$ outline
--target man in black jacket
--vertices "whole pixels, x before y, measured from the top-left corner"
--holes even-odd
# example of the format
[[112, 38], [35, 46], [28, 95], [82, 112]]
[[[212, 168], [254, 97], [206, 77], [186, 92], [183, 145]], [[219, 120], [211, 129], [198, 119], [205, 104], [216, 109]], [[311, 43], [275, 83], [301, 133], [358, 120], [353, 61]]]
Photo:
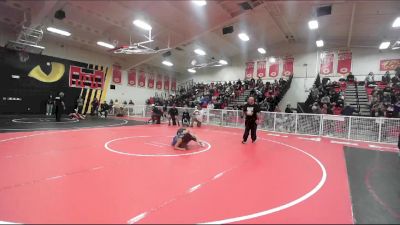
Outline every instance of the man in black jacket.
[[168, 114], [170, 118], [169, 119], [169, 124], [168, 122], [169, 127], [171, 124], [171, 120], [172, 118], [172, 122], [173, 126], [177, 125], [176, 120], [177, 122], [177, 118], [176, 118], [178, 115], [179, 114], [175, 104], [173, 104], [172, 109], [171, 107], [168, 111]]
[[256, 133], [257, 127], [258, 122], [259, 124], [259, 119], [260, 107], [256, 104], [255, 103], [254, 97], [249, 97], [248, 102], [248, 103], [243, 106], [243, 112], [245, 116], [245, 130], [242, 143], [245, 144], [249, 135], [249, 134], [251, 130], [251, 138], [253, 143], [256, 142], [257, 137]]
[[55, 99], [55, 110], [56, 122], [60, 122], [61, 120], [61, 116], [63, 112], [65, 109], [65, 104], [63, 99], [64, 95], [63, 91], [62, 93], [61, 91], [58, 96]]

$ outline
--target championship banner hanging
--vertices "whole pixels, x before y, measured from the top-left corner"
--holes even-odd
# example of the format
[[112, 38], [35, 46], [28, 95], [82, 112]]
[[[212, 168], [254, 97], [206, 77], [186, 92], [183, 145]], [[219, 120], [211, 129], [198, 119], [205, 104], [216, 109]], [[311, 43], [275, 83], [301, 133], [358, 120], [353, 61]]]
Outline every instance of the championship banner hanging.
[[113, 83], [115, 83], [120, 84], [121, 82], [122, 75], [121, 72], [121, 67], [116, 65], [114, 65], [113, 68]]
[[398, 67], [400, 67], [400, 59], [390, 59], [388, 60], [381, 60], [380, 63], [380, 71], [387, 71], [394, 70]]
[[172, 78], [171, 85], [171, 91], [176, 91], [176, 78]]
[[136, 69], [131, 69], [128, 73], [128, 85], [132, 86], [136, 86]]
[[153, 89], [154, 87], [155, 79], [154, 81], [155, 77], [154, 79], [154, 75], [155, 74], [151, 73], [149, 74], [148, 75], [148, 88]]
[[282, 75], [285, 76], [292, 76], [293, 74], [293, 70], [294, 58], [292, 57], [286, 57], [284, 60], [283, 64], [283, 68]]
[[161, 90], [162, 88], [162, 78], [161, 74], [157, 74], [156, 79], [156, 89]]
[[170, 77], [168, 76], [164, 76], [164, 90], [170, 91], [169, 90], [170, 82]]
[[345, 76], [349, 74], [351, 70], [352, 57], [352, 53], [349, 51], [339, 51], [338, 54], [338, 64], [337, 73], [342, 76]]
[[258, 61], [257, 64], [257, 77], [262, 78], [266, 77], [266, 61]]
[[277, 77], [279, 73], [279, 63], [278, 62], [270, 64], [269, 71], [269, 76], [272, 77]]
[[140, 71], [138, 83], [139, 87], [144, 87], [145, 85], [146, 80], [146, 76], [144, 71]]
[[246, 63], [245, 78], [248, 79], [249, 79], [253, 77], [254, 67], [254, 62], [248, 62]]
[[333, 74], [333, 67], [334, 53], [332, 52], [324, 52], [322, 53], [321, 54], [320, 74], [322, 75], [328, 75]]

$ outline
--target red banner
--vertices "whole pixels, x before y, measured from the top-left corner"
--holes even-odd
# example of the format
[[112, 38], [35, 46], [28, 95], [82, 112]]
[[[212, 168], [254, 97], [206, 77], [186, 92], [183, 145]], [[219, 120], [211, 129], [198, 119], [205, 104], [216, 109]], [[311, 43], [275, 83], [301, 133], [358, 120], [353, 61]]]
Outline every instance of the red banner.
[[334, 53], [332, 52], [324, 52], [322, 53], [321, 54], [320, 74], [322, 75], [328, 75], [333, 74], [333, 69]]
[[283, 64], [283, 68], [282, 75], [285, 76], [292, 76], [293, 74], [293, 70], [294, 58], [292, 57], [286, 57], [284, 60]]
[[113, 79], [112, 79], [114, 83], [120, 84], [121, 82], [122, 75], [121, 72], [121, 67], [116, 65], [114, 65], [113, 68]]
[[155, 80], [154, 75], [155, 74], [152, 73], [148, 74], [148, 88], [152, 89], [154, 88]]
[[136, 69], [131, 69], [128, 73], [128, 85], [132, 86], [136, 86]]
[[269, 76], [272, 77], [277, 77], [279, 73], [279, 63], [278, 62], [270, 64], [269, 71]]
[[146, 75], [144, 71], [140, 71], [138, 83], [139, 87], [145, 87], [146, 77]]
[[257, 77], [262, 78], [266, 77], [266, 61], [258, 61], [257, 64]]
[[157, 74], [156, 79], [156, 89], [161, 90], [162, 88], [162, 75], [161, 74]]
[[176, 85], [177, 83], [176, 78], [172, 78], [171, 85], [171, 91], [176, 91]]
[[251, 79], [253, 77], [254, 67], [254, 62], [248, 62], [246, 63], [245, 78], [247, 79]]
[[170, 86], [169, 88], [170, 84], [170, 77], [169, 76], [165, 76], [164, 74], [164, 90], [169, 90]]
[[352, 53], [349, 51], [339, 51], [338, 54], [338, 64], [337, 73], [342, 76], [344, 76], [348, 75], [351, 71]]
[[400, 59], [390, 59], [388, 60], [381, 60], [380, 63], [380, 71], [387, 71], [394, 70], [398, 67], [400, 67]]

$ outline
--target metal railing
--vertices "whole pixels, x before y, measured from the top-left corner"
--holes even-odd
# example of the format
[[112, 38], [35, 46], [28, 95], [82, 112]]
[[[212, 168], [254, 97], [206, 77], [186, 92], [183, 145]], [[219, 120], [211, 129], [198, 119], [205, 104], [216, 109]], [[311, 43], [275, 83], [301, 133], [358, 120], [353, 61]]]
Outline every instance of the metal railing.
[[[347, 116], [342, 116], [322, 114], [309, 114], [266, 112], [260, 112], [260, 119], [259, 130], [278, 132], [291, 134], [310, 135], [352, 140], [384, 143], [397, 144], [400, 130], [400, 118], [369, 117]], [[203, 123], [213, 125], [228, 127], [233, 127], [244, 128], [244, 119], [242, 111], [235, 110], [203, 109]], [[140, 117], [151, 118], [151, 106], [129, 106], [127, 112], [129, 117]], [[180, 116], [184, 110], [188, 110], [191, 115], [194, 110], [193, 108], [183, 108], [177, 107]]]

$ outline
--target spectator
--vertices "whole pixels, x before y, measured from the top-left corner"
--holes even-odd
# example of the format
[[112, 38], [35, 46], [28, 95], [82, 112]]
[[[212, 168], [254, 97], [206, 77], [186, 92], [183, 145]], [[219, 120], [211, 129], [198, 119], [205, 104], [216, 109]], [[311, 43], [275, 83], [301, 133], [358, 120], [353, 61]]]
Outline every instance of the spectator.
[[347, 102], [341, 113], [342, 115], [347, 116], [352, 116], [355, 111], [356, 113], [356, 110], [348, 103]]
[[354, 82], [355, 80], [355, 76], [351, 73], [353, 72], [350, 72], [347, 77], [347, 79], [346, 77], [347, 82]]
[[389, 71], [386, 71], [382, 78], [382, 81], [385, 83], [390, 83], [391, 81], [391, 76]]
[[92, 117], [94, 115], [98, 115], [98, 111], [99, 103], [97, 98], [95, 97], [91, 103], [92, 108], [91, 109], [91, 113]]
[[46, 102], [46, 114], [47, 116], [51, 116], [53, 112], [54, 100], [53, 96], [50, 93], [50, 95]]
[[285, 110], [285, 113], [293, 113], [292, 108], [291, 110], [291, 105], [289, 104], [287, 104], [287, 106]]

